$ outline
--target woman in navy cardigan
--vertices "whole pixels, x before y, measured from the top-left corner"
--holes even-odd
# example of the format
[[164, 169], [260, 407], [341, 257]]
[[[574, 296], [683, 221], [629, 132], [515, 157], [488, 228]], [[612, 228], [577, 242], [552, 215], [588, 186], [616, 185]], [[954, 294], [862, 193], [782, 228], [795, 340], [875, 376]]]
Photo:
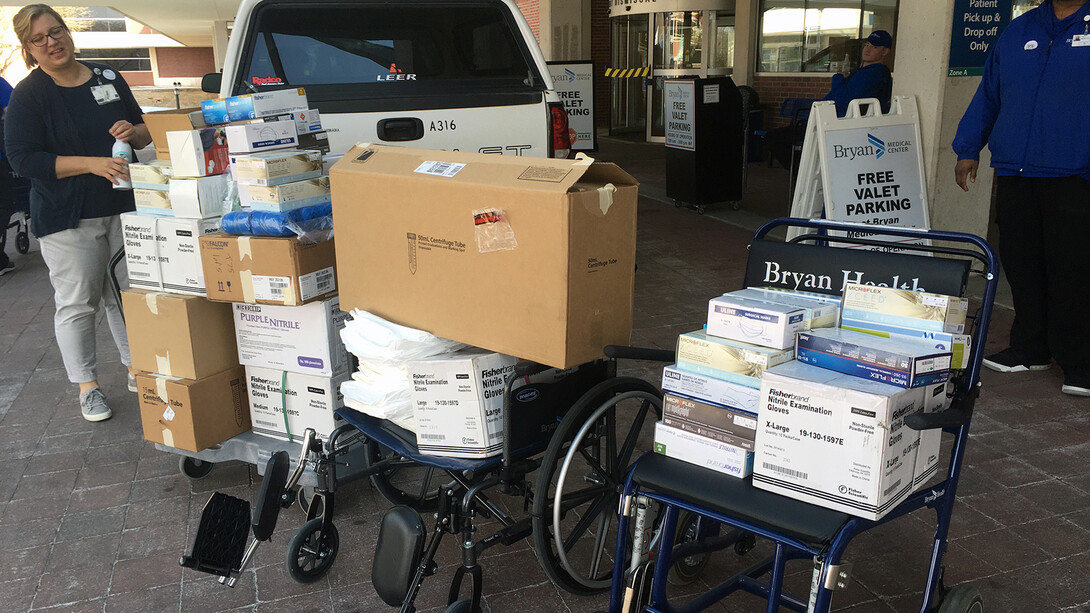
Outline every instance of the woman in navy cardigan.
[[[127, 161], [111, 156], [115, 139], [128, 142], [137, 149], [151, 142], [139, 108], [123, 78], [107, 66], [76, 61], [71, 34], [60, 15], [47, 5], [37, 4], [24, 7], [13, 18], [13, 27], [22, 44], [22, 55], [29, 69], [37, 66], [14, 90], [5, 116], [5, 149], [14, 171], [30, 180], [31, 229], [38, 238], [55, 293], [55, 333], [69, 379], [79, 385], [81, 412], [88, 421], [108, 420], [112, 413], [98, 384], [95, 325], [99, 308], [104, 305], [110, 328], [124, 364], [130, 365], [127, 338], [119, 306], [108, 288], [108, 261], [124, 245], [119, 213], [135, 210], [131, 191], [113, 190], [119, 180], [128, 179]], [[129, 374], [130, 389], [135, 390], [135, 383]], [[128, 275], [118, 275], [125, 285]]]

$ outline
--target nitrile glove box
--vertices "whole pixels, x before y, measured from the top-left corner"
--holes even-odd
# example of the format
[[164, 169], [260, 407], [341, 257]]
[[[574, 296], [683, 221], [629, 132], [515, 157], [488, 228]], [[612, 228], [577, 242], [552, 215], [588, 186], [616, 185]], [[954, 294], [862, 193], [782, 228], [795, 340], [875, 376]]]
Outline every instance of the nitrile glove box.
[[517, 362], [517, 358], [502, 354], [472, 349], [445, 356], [410, 361], [409, 368], [413, 384], [412, 394], [418, 449], [422, 454], [448, 457], [481, 458], [493, 456], [502, 452], [503, 440], [502, 406], [505, 381]]
[[873, 520], [879, 519], [905, 499], [914, 489], [915, 466], [920, 435], [903, 423], [907, 415], [922, 410], [924, 389], [905, 389], [812, 366], [795, 361], [769, 369], [762, 376], [762, 402], [756, 435], [753, 486], [817, 505]]
[[964, 332], [968, 306], [967, 299], [945, 295], [879, 286], [849, 283], [844, 286], [842, 310], [842, 317], [850, 319], [937, 332], [960, 334]]
[[759, 387], [759, 378], [762, 371], [767, 368], [794, 359], [794, 349], [775, 349], [719, 337], [715, 337], [701, 330], [679, 335], [676, 353], [677, 367], [681, 370], [723, 379], [748, 387]]
[[951, 368], [956, 369], [967, 368], [971, 350], [972, 336], [968, 334], [954, 334], [943, 332], [935, 332], [865, 321], [849, 319], [842, 319], [840, 324], [841, 328], [893, 339], [902, 338], [924, 339], [932, 343], [933, 347], [938, 350], [949, 350], [952, 354]]
[[292, 148], [298, 146], [298, 138], [294, 121], [269, 121], [226, 126], [226, 133], [227, 143], [229, 152], [233, 154]]
[[245, 369], [250, 402], [250, 415], [253, 433], [281, 440], [300, 441], [306, 428], [313, 428], [319, 439], [326, 440], [335, 428], [345, 422], [334, 411], [344, 407], [344, 398], [340, 391], [340, 384], [350, 378], [350, 373], [346, 371], [332, 377], [315, 376], [279, 370], [248, 366]]
[[204, 122], [209, 125], [228, 123], [230, 121], [225, 98], [217, 98], [219, 99], [203, 100], [200, 104], [201, 112]]
[[884, 338], [861, 332], [836, 328], [823, 328], [798, 333], [797, 360], [823, 368], [866, 379], [878, 381], [902, 388], [914, 388], [944, 382], [949, 379], [952, 353], [948, 350], [938, 350], [928, 341], [903, 337], [893, 338]]
[[121, 216], [125, 243], [126, 261], [130, 286], [136, 288], [160, 290], [178, 293], [205, 295], [205, 285], [199, 245], [199, 237], [218, 232], [221, 219], [180, 219], [172, 217], [151, 217], [129, 213]]
[[279, 212], [288, 211], [304, 207], [331, 202], [331, 196], [328, 176], [318, 178], [272, 186], [256, 186], [252, 185], [240, 186], [240, 196], [245, 192], [246, 202], [252, 210]]
[[795, 343], [795, 334], [803, 328], [805, 313], [803, 309], [786, 305], [732, 297], [728, 295], [714, 298], [709, 301], [707, 332], [710, 335], [778, 349], [792, 348]]
[[236, 339], [240, 364], [319, 376], [329, 377], [349, 369], [348, 355], [339, 334], [349, 314], [339, 310], [339, 297], [334, 297], [300, 306], [286, 306], [236, 303], [234, 307]]
[[671, 393], [665, 393], [663, 403], [663, 423], [668, 426], [748, 450], [753, 450], [755, 432], [757, 425], [757, 415], [721, 405], [717, 405]]
[[[943, 429], [938, 428], [919, 431], [919, 444], [914, 474], [914, 490], [918, 489], [938, 471], [940, 448]], [[951, 383], [947, 382], [924, 387], [924, 412], [930, 413], [942, 411], [950, 406], [952, 399], [948, 394]]]
[[174, 176], [170, 160], [152, 160], [145, 163], [133, 163], [129, 165], [130, 180], [134, 189], [142, 189], [167, 191], [169, 187], [169, 180]]
[[268, 91], [229, 97], [226, 101], [226, 105], [230, 121], [235, 121], [274, 116], [297, 111], [306, 111], [309, 107], [304, 89], [300, 87]]
[[135, 188], [132, 190], [137, 213], [141, 215], [160, 217], [169, 217], [174, 215], [171, 205], [171, 201], [169, 191], [157, 189]]
[[225, 205], [229, 187], [229, 177], [223, 174], [196, 178], [174, 178], [169, 181], [169, 198], [174, 217], [180, 218], [197, 219], [221, 217], [225, 212], [229, 212], [229, 204]]
[[263, 186], [272, 186], [322, 177], [322, 153], [317, 151], [278, 150], [238, 155], [234, 157], [234, 176], [239, 184]]
[[835, 327], [838, 320], [839, 308], [834, 304], [786, 292], [753, 288], [748, 288], [724, 294], [727, 296], [780, 304], [803, 309], [805, 314], [802, 329], [807, 330], [814, 328]]
[[655, 426], [654, 445], [655, 452], [681, 461], [700, 466], [722, 473], [744, 479], [752, 473], [754, 462], [754, 452], [700, 436], [657, 422]]
[[682, 395], [712, 403], [742, 410], [756, 415], [759, 404], [760, 393], [759, 386], [759, 378], [750, 378], [754, 381], [752, 386], [683, 370], [676, 365], [664, 366], [661, 387], [663, 391], [675, 392]]

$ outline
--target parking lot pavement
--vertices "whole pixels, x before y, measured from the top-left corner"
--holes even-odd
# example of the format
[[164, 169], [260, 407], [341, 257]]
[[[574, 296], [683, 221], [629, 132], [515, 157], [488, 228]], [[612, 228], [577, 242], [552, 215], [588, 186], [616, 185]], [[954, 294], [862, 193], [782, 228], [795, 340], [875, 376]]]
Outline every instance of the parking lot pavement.
[[[75, 387], [67, 382], [54, 340], [52, 291], [37, 248], [27, 255], [12, 255], [18, 270], [0, 279], [0, 551], [0, 591], [3, 611], [386, 611], [369, 581], [378, 522], [389, 504], [365, 482], [350, 483], [339, 492], [335, 519], [342, 539], [339, 555], [329, 574], [313, 584], [295, 584], [284, 569], [284, 546], [305, 518], [297, 508], [284, 510], [272, 541], [259, 547], [255, 562], [232, 589], [177, 564], [192, 543], [202, 506], [214, 490], [254, 501], [262, 480], [252, 465], [220, 463], [206, 479], [193, 481], [179, 473], [178, 458], [143, 442], [135, 395], [125, 391], [124, 374], [104, 323], [100, 327], [101, 380], [115, 410], [112, 420], [92, 424], [80, 418]], [[946, 584], [972, 581], [984, 595], [989, 611], [1088, 611], [1090, 605], [1090, 400], [1061, 395], [1059, 369], [1044, 372], [1007, 375], [985, 372], [962, 477], [947, 556]], [[748, 189], [739, 212], [713, 205], [704, 216], [674, 206], [665, 193], [660, 146], [604, 137], [597, 155], [630, 170], [644, 185], [640, 206], [633, 344], [671, 348], [678, 333], [700, 328], [709, 297], [740, 286], [752, 222], [787, 213], [785, 170], [751, 163]], [[847, 551], [855, 569], [849, 586], [834, 597], [837, 611], [918, 611], [934, 518], [922, 511], [859, 537]], [[488, 612], [568, 611], [582, 613], [604, 608], [605, 596], [575, 597], [552, 586], [538, 566], [528, 541], [488, 550], [483, 560], [485, 608]], [[421, 612], [442, 611], [457, 552], [451, 537], [439, 554], [439, 575], [427, 581], [418, 602]], [[741, 559], [731, 553], [716, 554], [698, 582], [677, 592], [694, 592], [767, 550], [760, 548]], [[1011, 311], [997, 309], [987, 349], [1003, 348]], [[713, 611], [763, 611], [752, 598], [741, 595]], [[789, 585], [805, 593], [810, 580], [806, 564], [790, 566]], [[655, 381], [659, 373], [655, 365], [622, 364], [622, 372]], [[519, 501], [507, 501], [517, 513]]]

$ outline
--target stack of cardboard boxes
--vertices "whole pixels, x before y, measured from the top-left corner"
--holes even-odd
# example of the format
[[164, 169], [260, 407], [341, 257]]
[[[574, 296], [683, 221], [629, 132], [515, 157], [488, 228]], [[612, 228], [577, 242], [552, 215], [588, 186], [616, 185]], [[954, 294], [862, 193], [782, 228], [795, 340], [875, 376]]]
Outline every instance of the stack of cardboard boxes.
[[[958, 298], [882, 287], [847, 284], [841, 297], [775, 290], [746, 289], [711, 299], [707, 329], [679, 336], [676, 364], [664, 369], [664, 419], [656, 428], [656, 451], [740, 477], [752, 472], [754, 486], [826, 507], [873, 519], [882, 517], [937, 472], [941, 431], [916, 432], [905, 425], [905, 416], [916, 411], [938, 411], [948, 406], [947, 379], [967, 358], [969, 337], [964, 335], [967, 301]], [[850, 323], [852, 328], [836, 327], [838, 321]]]
[[156, 161], [130, 166], [138, 212], [123, 216], [131, 290], [125, 292], [124, 300], [135, 367], [146, 373], [137, 377], [146, 439], [196, 452], [250, 429], [252, 420], [257, 433], [291, 439], [307, 426], [317, 426], [322, 435], [331, 432], [339, 377], [348, 370], [347, 359], [336, 330], [343, 319], [337, 304], [332, 242], [304, 245], [295, 240], [220, 235], [220, 216], [249, 202], [232, 176], [255, 155], [307, 160], [308, 173], [282, 171], [291, 164], [271, 164], [259, 179], [237, 178], [244, 186], [263, 181], [277, 186], [289, 179], [319, 179], [322, 174], [322, 150], [296, 150], [304, 131], [309, 143], [325, 144], [316, 112], [308, 110], [304, 91], [299, 89], [230, 98], [235, 114], [216, 114], [216, 104], [202, 104], [206, 109], [150, 113], [144, 116], [156, 146]]
[[677, 363], [664, 369], [662, 383], [664, 394], [663, 421], [656, 425], [655, 450], [660, 453], [739, 477], [746, 477], [752, 472], [754, 444], [760, 400], [761, 375], [767, 369], [794, 359], [795, 332], [836, 325], [837, 305], [807, 297], [765, 290], [745, 289], [714, 298], [710, 301], [706, 328], [678, 336]]

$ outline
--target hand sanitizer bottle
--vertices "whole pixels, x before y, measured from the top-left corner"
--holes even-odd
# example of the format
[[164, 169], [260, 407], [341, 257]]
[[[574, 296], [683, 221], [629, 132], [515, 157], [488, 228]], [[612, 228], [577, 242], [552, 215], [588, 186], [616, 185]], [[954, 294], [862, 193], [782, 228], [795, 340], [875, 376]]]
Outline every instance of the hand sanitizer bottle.
[[[133, 151], [131, 146], [126, 142], [116, 139], [112, 149], [112, 157], [122, 158], [131, 164], [133, 161]], [[113, 186], [114, 189], [123, 190], [131, 190], [132, 186], [130, 181], [118, 179], [118, 183]]]

